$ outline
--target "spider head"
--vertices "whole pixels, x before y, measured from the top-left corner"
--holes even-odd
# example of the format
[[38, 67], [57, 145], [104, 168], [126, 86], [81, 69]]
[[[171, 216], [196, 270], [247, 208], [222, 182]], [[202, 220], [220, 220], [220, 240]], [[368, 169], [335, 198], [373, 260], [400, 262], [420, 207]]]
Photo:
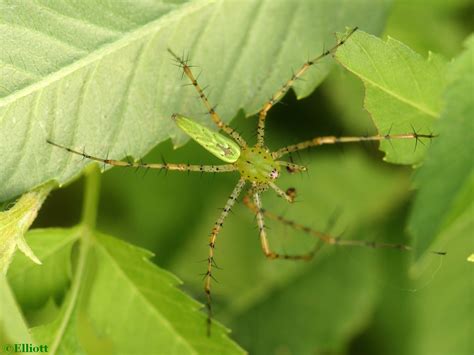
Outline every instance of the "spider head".
[[239, 159], [235, 163], [242, 177], [249, 181], [264, 184], [275, 181], [280, 176], [280, 166], [273, 158], [267, 149], [259, 147], [250, 147], [242, 149]]

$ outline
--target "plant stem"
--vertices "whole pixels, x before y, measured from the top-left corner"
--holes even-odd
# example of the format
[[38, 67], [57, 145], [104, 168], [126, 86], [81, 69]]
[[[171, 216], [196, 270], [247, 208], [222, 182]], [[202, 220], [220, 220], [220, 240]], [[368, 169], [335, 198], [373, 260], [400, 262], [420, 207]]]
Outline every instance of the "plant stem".
[[56, 354], [60, 346], [67, 328], [71, 321], [74, 312], [85, 275], [87, 264], [87, 260], [91, 244], [91, 239], [96, 226], [100, 185], [100, 170], [96, 164], [93, 164], [85, 170], [85, 187], [81, 223], [81, 233], [78, 258], [70, 291], [68, 298], [64, 315], [51, 343], [50, 350], [51, 354]]
[[100, 172], [98, 167], [96, 164], [92, 164], [86, 169], [85, 176], [85, 185], [84, 200], [82, 212], [81, 224], [85, 227], [91, 231], [95, 229], [97, 218], [98, 205], [100, 188]]

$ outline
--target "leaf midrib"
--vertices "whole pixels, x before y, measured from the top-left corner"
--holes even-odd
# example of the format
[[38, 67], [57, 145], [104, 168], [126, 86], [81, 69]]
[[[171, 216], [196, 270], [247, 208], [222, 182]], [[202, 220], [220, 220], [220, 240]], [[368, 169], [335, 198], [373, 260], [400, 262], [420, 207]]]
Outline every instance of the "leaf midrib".
[[23, 97], [40, 90], [86, 66], [99, 60], [108, 55], [157, 31], [168, 23], [176, 21], [188, 15], [216, 2], [218, 0], [209, 0], [205, 2], [194, 2], [186, 4], [173, 10], [159, 18], [144, 25], [133, 31], [127, 33], [119, 39], [101, 47], [82, 58], [46, 76], [41, 80], [14, 92], [12, 94], [0, 99], [0, 108], [8, 105]]

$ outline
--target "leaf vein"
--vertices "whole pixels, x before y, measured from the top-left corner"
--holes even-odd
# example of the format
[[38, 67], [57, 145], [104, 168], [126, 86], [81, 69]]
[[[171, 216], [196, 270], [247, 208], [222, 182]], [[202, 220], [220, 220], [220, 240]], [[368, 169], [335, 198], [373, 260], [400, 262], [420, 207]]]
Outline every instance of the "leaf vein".
[[292, 7], [292, 12], [287, 19], [288, 25], [283, 39], [281, 44], [277, 47], [277, 51], [273, 56], [273, 60], [274, 66], [271, 66], [270, 71], [267, 76], [263, 79], [259, 85], [259, 89], [253, 97], [257, 98], [265, 86], [265, 85], [270, 79], [274, 70], [271, 70], [275, 67], [275, 63], [279, 62], [281, 58], [283, 51], [284, 44], [288, 43], [288, 39], [290, 32], [291, 27], [292, 27], [296, 17], [295, 15], [300, 4], [298, 1], [297, 6]]
[[41, 80], [15, 92], [11, 95], [0, 99], [0, 107], [5, 106], [23, 97], [31, 94], [36, 91], [40, 90], [80, 69], [88, 66], [97, 61], [102, 60], [103, 57], [113, 54], [120, 49], [128, 46], [135, 41], [159, 30], [167, 23], [176, 21], [178, 18], [182, 18], [207, 6], [215, 1], [203, 2], [196, 3], [194, 2], [187, 6], [186, 10], [165, 15], [133, 31], [127, 33], [122, 37], [108, 44], [93, 51], [88, 55], [58, 70], [43, 77]]
[[124, 32], [118, 31], [114, 28], [108, 27], [94, 23], [90, 21], [87, 21], [83, 18], [76, 18], [65, 14], [47, 5], [47, 3], [43, 2], [40, 4], [35, 4], [42, 9], [51, 13], [55, 16], [59, 16], [63, 18], [67, 21], [72, 21], [90, 27], [94, 27], [95, 29], [99, 29], [107, 31], [112, 33], [116, 35], [123, 33]]
[[[36, 34], [40, 36], [44, 39], [46, 39], [52, 42], [60, 43], [62, 47], [63, 46], [81, 55], [85, 55], [89, 53], [81, 48], [75, 46], [69, 42], [67, 42], [49, 32], [44, 32], [34, 27], [29, 26], [29, 28], [25, 23], [23, 27], [18, 24], [9, 23], [7, 27], [20, 29], [24, 31], [26, 36], [30, 34]], [[47, 47], [48, 47], [48, 44], [41, 44]], [[29, 39], [26, 37], [25, 41]], [[31, 37], [33, 36], [28, 36]]]
[[117, 116], [119, 119], [115, 126], [113, 133], [110, 138], [110, 149], [112, 150], [119, 136], [123, 129], [123, 125], [125, 118], [125, 113], [128, 106], [131, 88], [135, 80], [138, 70], [142, 64], [143, 57], [149, 44], [152, 42], [154, 36], [150, 36], [150, 39], [146, 43], [142, 43], [135, 56], [134, 61], [136, 63], [131, 69], [126, 81], [124, 90], [118, 111]]

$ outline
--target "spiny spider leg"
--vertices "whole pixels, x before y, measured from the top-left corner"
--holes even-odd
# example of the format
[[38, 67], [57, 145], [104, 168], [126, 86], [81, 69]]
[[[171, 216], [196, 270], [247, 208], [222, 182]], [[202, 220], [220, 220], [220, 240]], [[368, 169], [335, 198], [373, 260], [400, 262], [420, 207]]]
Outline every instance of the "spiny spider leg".
[[284, 191], [280, 188], [274, 183], [273, 182], [269, 182], [268, 184], [280, 197], [284, 198], [287, 202], [292, 203], [294, 202], [294, 199], [290, 196]]
[[269, 101], [267, 101], [259, 112], [259, 117], [257, 131], [257, 146], [261, 147], [264, 146], [264, 139], [265, 121], [267, 113], [271, 109], [273, 105], [281, 99], [294, 84], [310, 67], [323, 58], [335, 52], [337, 48], [344, 44], [347, 39], [358, 29], [355, 27], [343, 38], [338, 41], [333, 47], [325, 51], [318, 56], [312, 59], [305, 62], [296, 73], [294, 73], [288, 81], [274, 94], [272, 96]]
[[207, 270], [205, 274], [205, 279], [204, 290], [207, 297], [207, 304], [206, 304], [208, 312], [207, 323], [207, 327], [208, 335], [210, 335], [211, 323], [212, 318], [211, 297], [211, 282], [213, 278], [212, 271], [212, 267], [215, 265], [214, 260], [214, 252], [215, 244], [217, 236], [222, 228], [224, 221], [240, 194], [245, 184], [245, 179], [241, 178], [238, 182], [227, 201], [225, 206], [220, 215], [218, 219], [215, 223], [210, 235], [209, 240], [209, 252], [207, 262]]
[[237, 171], [236, 167], [232, 164], [220, 165], [193, 165], [187, 164], [157, 163], [149, 163], [137, 162], [123, 161], [111, 159], [105, 159], [93, 156], [53, 142], [51, 140], [47, 140], [48, 143], [52, 145], [88, 159], [100, 162], [108, 165], [122, 167], [153, 169], [160, 169], [174, 171], [182, 171], [203, 172], [216, 173]]
[[433, 134], [420, 134], [413, 132], [414, 133], [380, 135], [368, 136], [356, 136], [338, 137], [334, 136], [316, 137], [310, 140], [278, 149], [277, 151], [272, 153], [273, 158], [276, 159], [290, 153], [299, 151], [308, 148], [327, 144], [348, 143], [370, 141], [379, 141], [397, 139], [416, 139], [417, 142], [421, 138], [426, 138], [431, 139], [437, 136]]
[[[347, 246], [358, 246], [376, 248], [389, 248], [409, 251], [413, 249], [407, 245], [392, 243], [382, 243], [360, 240], [342, 240], [339, 238], [334, 237], [326, 233], [321, 232], [293, 221], [272, 213], [262, 208], [259, 199], [254, 199], [254, 203], [251, 202], [248, 196], [245, 196], [243, 202], [250, 210], [257, 214], [257, 221], [259, 221], [258, 215], [261, 215], [260, 220], [263, 220], [263, 216], [282, 223], [295, 229], [311, 235], [322, 241], [324, 244]], [[283, 259], [302, 259], [306, 260], [314, 255], [316, 251], [316, 248], [309, 253], [302, 256], [282, 256]], [[444, 252], [435, 252], [433, 253], [444, 255]], [[262, 249], [263, 247], [263, 241], [262, 243]]]
[[284, 166], [286, 168], [288, 172], [292, 173], [299, 172], [303, 172], [307, 171], [307, 168], [304, 166], [289, 162], [285, 161], [277, 161], [280, 166]]
[[183, 71], [197, 91], [199, 96], [204, 104], [208, 112], [212, 119], [219, 129], [221, 129], [226, 133], [230, 135], [241, 147], [247, 147], [246, 141], [232, 128], [224, 123], [213, 107], [210, 103], [208, 99], [203, 90], [198, 83], [191, 70], [189, 65], [187, 64], [188, 60], [184, 60], [184, 59], [178, 56], [170, 49], [167, 49], [170, 53], [175, 59], [179, 64]]
[[[244, 197], [243, 201], [245, 205], [251, 209], [256, 215], [257, 223], [259, 230], [259, 234], [261, 243], [261, 247], [265, 256], [269, 259], [275, 259], [298, 260], [311, 260], [316, 250], [313, 250], [307, 254], [295, 255], [280, 254], [273, 252], [270, 248], [265, 228], [264, 215], [264, 210], [261, 203], [260, 197], [260, 193], [258, 191], [254, 191]], [[254, 200], [253, 204], [250, 200], [250, 194]], [[252, 187], [256, 188], [255, 183]]]

